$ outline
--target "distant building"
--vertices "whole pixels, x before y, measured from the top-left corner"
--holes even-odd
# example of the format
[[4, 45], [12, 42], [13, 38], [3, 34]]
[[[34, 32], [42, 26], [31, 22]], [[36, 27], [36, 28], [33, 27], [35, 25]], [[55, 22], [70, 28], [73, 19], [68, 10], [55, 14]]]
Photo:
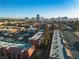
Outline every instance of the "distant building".
[[58, 17], [58, 19], [61, 19], [61, 17]]
[[40, 15], [38, 13], [36, 16], [36, 20], [39, 21], [40, 19]]
[[62, 17], [62, 19], [68, 19], [68, 17]]
[[25, 17], [26, 20], [28, 20], [28, 17]]

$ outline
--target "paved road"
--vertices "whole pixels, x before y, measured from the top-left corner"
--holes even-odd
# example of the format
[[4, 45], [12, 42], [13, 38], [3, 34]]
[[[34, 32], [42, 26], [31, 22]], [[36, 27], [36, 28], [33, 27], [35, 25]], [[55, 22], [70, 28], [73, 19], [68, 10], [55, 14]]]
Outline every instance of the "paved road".
[[[79, 52], [78, 54], [77, 50], [72, 50], [72, 48], [75, 42], [79, 42], [79, 40], [74, 34], [73, 36], [73, 31], [68, 30], [67, 27], [63, 26], [65, 24], [61, 25], [61, 29], [64, 35], [64, 37], [67, 43], [71, 44], [70, 49], [71, 47], [71, 52], [74, 58], [75, 59], [76, 56], [79, 56]], [[62, 30], [65, 29], [67, 30]], [[79, 59], [78, 57], [77, 59]], [[72, 30], [73, 30], [73, 29], [72, 28]], [[74, 48], [75, 48], [75, 47], [74, 46]]]
[[76, 42], [79, 42], [79, 41], [72, 33], [72, 32], [67, 31], [63, 31], [63, 32], [67, 38], [68, 41], [69, 39], [69, 41], [72, 45]]
[[[67, 43], [70, 43], [73, 47], [73, 45], [75, 42], [79, 42], [78, 38], [74, 35], [73, 35], [72, 31], [73, 33], [73, 31], [68, 30], [66, 25], [65, 27], [66, 24], [60, 24], [61, 29], [65, 37], [65, 41], [66, 39]], [[64, 30], [65, 29], [67, 30]], [[73, 30], [73, 29], [72, 28], [72, 30]]]

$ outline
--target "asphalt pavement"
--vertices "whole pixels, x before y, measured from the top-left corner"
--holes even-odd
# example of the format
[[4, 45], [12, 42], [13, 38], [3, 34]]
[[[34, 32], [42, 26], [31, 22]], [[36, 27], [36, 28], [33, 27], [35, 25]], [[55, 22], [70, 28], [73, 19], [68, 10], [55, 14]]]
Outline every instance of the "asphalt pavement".
[[63, 32], [67, 38], [67, 39], [70, 43], [71, 45], [72, 43], [72, 47], [73, 46], [75, 42], [79, 42], [79, 40], [74, 36], [72, 32], [67, 31], [63, 31]]

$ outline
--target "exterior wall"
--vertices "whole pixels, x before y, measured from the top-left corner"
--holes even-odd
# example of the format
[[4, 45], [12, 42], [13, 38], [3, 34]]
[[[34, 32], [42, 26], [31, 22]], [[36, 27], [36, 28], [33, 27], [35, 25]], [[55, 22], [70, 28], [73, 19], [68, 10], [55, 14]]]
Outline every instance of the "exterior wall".
[[37, 47], [39, 46], [39, 40], [29, 40], [29, 42], [30, 42]]
[[6, 56], [10, 58], [11, 59], [24, 59], [28, 57], [28, 55], [24, 54], [27, 52], [21, 53], [21, 49], [15, 48], [9, 48], [7, 51], [6, 47], [2, 47], [1, 49], [0, 47], [0, 56], [1, 54], [2, 53], [4, 57]]
[[2, 51], [4, 56], [7, 56], [7, 51], [6, 47], [2, 47]]

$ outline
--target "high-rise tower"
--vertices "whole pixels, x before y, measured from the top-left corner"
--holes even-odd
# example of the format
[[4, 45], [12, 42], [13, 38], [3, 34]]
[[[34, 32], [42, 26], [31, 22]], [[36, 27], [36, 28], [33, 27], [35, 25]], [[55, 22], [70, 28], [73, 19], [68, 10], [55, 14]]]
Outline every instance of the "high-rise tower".
[[36, 16], [36, 20], [39, 21], [40, 19], [40, 15], [38, 13]]

